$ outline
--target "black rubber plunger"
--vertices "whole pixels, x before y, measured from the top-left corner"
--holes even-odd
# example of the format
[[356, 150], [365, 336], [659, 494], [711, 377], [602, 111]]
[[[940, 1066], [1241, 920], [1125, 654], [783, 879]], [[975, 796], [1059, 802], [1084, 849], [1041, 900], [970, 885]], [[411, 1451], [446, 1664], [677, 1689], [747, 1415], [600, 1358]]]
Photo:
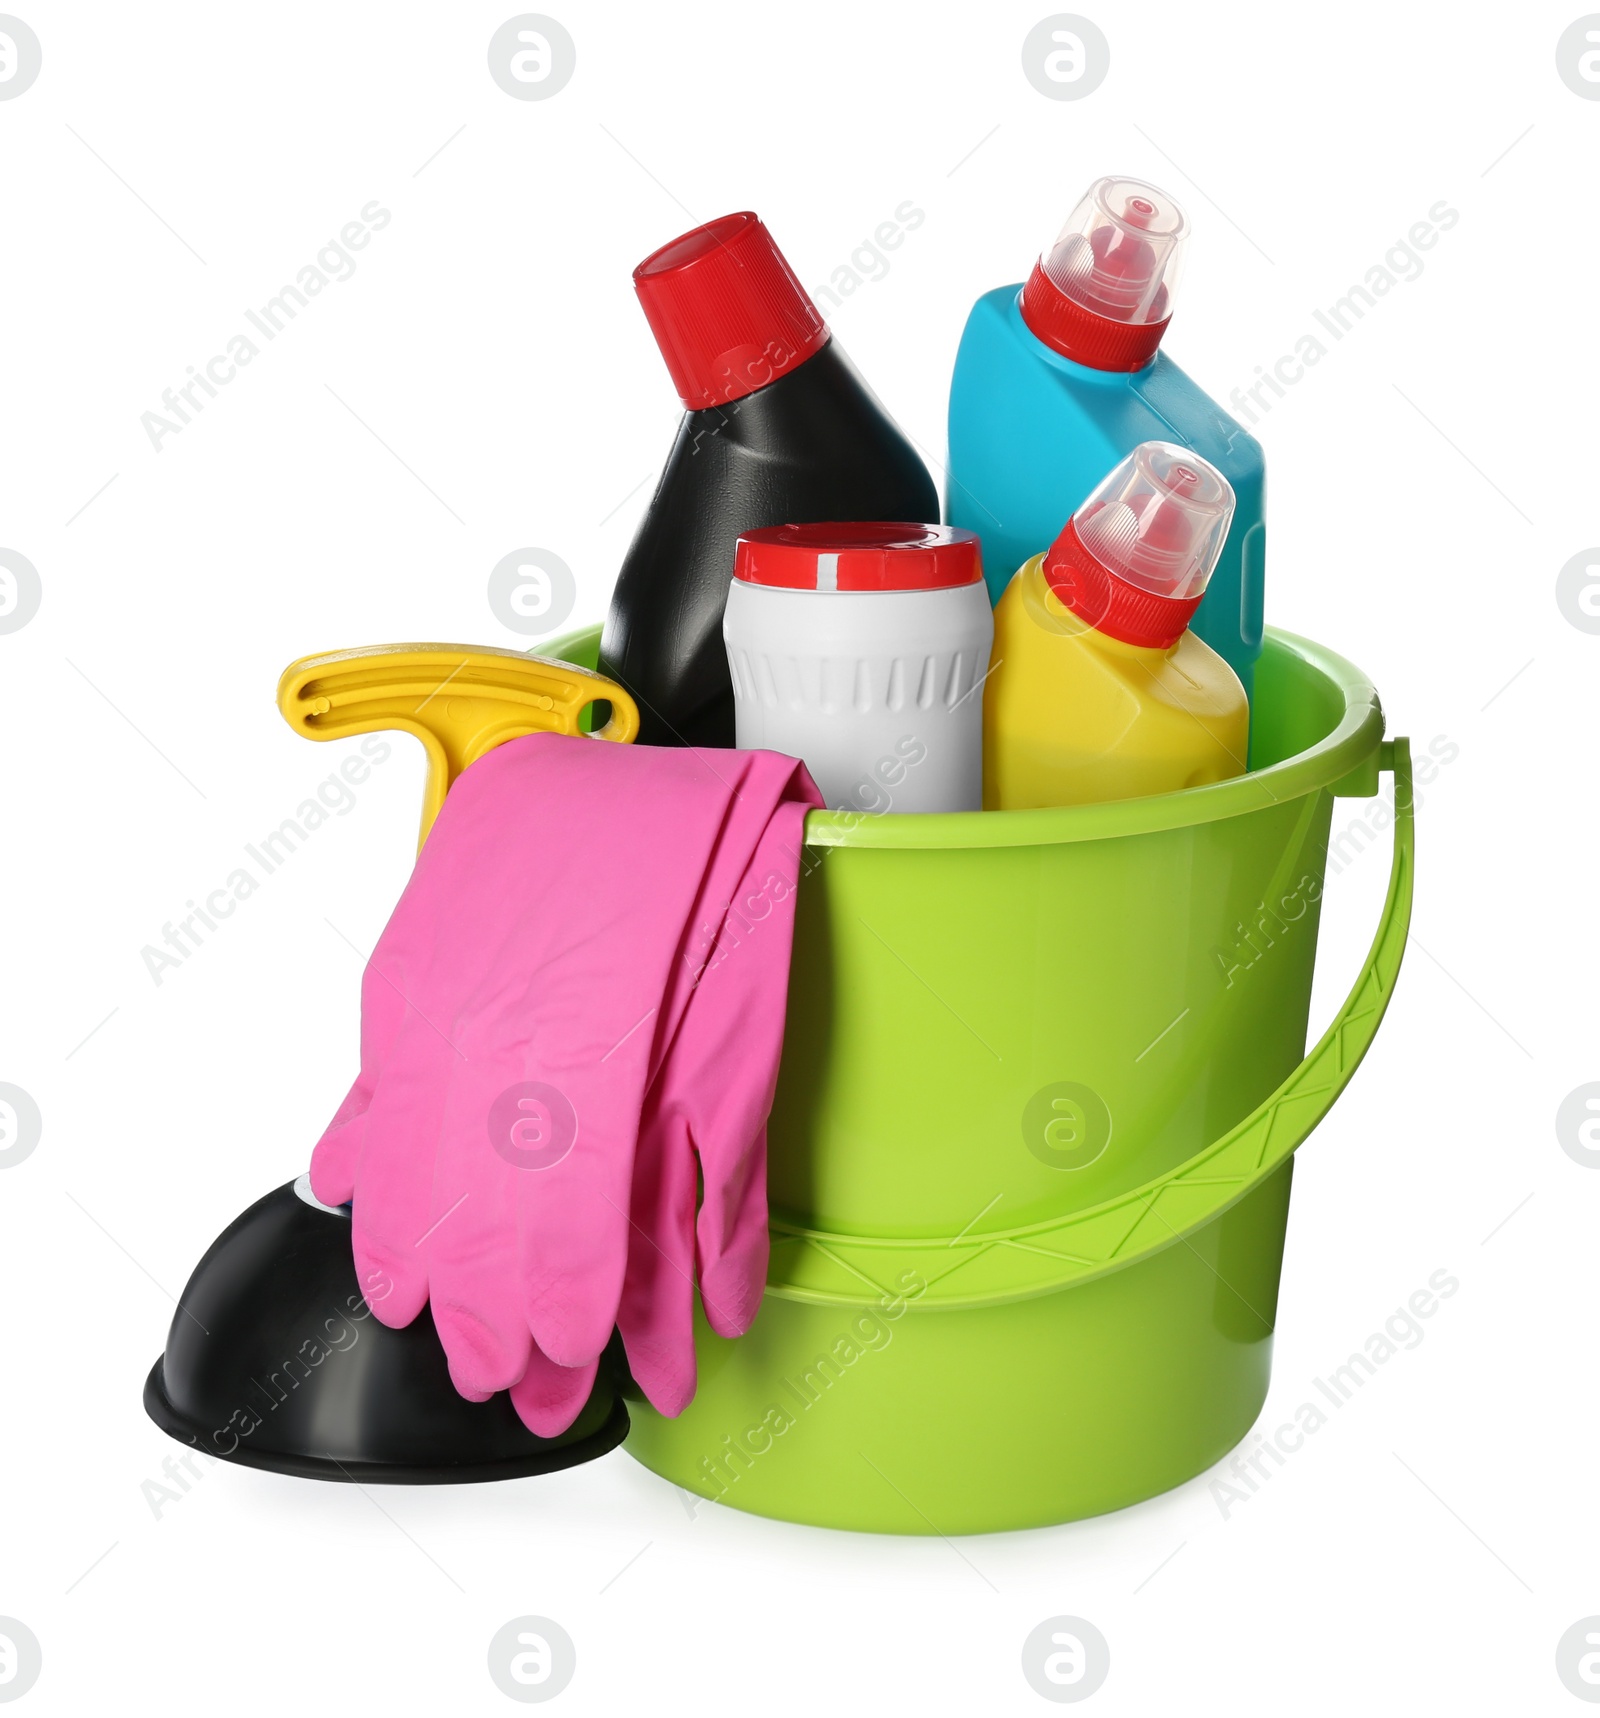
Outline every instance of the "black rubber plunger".
[[429, 1309], [404, 1329], [390, 1329], [373, 1316], [357, 1285], [348, 1212], [316, 1203], [305, 1178], [271, 1192], [236, 1219], [213, 1243], [188, 1282], [164, 1352], [151, 1371], [143, 1393], [146, 1410], [163, 1431], [216, 1457], [295, 1476], [344, 1481], [428, 1484], [498, 1480], [548, 1472], [586, 1462], [616, 1447], [630, 1425], [610, 1354], [603, 1362], [591, 1397], [567, 1433], [546, 1441], [526, 1430], [505, 1393], [475, 1404], [456, 1393]]

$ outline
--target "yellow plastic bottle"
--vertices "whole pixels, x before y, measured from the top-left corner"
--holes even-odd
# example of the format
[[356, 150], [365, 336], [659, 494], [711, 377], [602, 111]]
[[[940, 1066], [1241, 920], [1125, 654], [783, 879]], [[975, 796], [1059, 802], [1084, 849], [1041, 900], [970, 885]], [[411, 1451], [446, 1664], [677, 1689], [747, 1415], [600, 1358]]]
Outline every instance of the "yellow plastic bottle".
[[984, 690], [984, 808], [1015, 809], [1122, 799], [1201, 785], [1245, 772], [1249, 714], [1244, 688], [1224, 659], [1187, 629], [1226, 538], [1235, 503], [1230, 485], [1211, 465], [1171, 443], [1147, 442], [1135, 449], [1078, 509], [1050, 550], [1027, 561], [1015, 574], [996, 608], [993, 666]]

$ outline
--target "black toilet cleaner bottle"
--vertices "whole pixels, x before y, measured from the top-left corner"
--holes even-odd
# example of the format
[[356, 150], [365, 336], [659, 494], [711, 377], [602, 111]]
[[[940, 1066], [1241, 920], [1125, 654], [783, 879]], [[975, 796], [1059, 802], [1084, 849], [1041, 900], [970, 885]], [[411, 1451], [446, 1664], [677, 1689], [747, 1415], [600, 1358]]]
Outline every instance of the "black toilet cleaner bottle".
[[642, 744], [734, 745], [734, 703], [721, 626], [738, 536], [747, 530], [790, 523], [875, 520], [931, 521], [939, 518], [937, 494], [921, 459], [849, 362], [757, 215], [743, 211], [706, 223], [656, 251], [634, 270], [635, 288], [686, 410], [656, 490], [620, 570], [601, 644], [600, 668], [632, 691], [640, 707]]

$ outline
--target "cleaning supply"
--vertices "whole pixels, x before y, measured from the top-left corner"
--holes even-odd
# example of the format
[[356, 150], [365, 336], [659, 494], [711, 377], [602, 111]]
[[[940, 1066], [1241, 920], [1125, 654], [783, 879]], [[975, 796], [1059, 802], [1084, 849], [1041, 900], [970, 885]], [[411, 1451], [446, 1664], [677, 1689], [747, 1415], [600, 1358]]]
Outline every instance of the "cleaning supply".
[[922, 461], [851, 365], [760, 219], [748, 210], [714, 219], [653, 252], [634, 272], [635, 289], [686, 410], [657, 487], [620, 570], [602, 639], [600, 670], [628, 687], [640, 704], [646, 744], [730, 746], [736, 742], [733, 698], [721, 625], [738, 535], [747, 529], [821, 520], [935, 518], [939, 501]]
[[883, 522], [831, 523], [757, 529], [739, 536], [724, 622], [739, 747], [765, 747], [803, 758], [828, 807], [869, 813], [979, 810], [982, 799], [982, 684], [988, 669], [994, 626], [975, 533], [945, 526]]
[[452, 1388], [445, 1354], [428, 1310], [406, 1328], [392, 1329], [371, 1314], [385, 1292], [381, 1279], [358, 1282], [352, 1255], [350, 1210], [318, 1202], [304, 1176], [267, 1194], [228, 1225], [200, 1260], [182, 1293], [163, 1352], [148, 1375], [143, 1398], [148, 1416], [167, 1434], [211, 1457], [299, 1477], [359, 1483], [448, 1484], [518, 1478], [559, 1470], [605, 1455], [625, 1438], [630, 1419], [618, 1389], [626, 1374], [615, 1351], [562, 1433], [543, 1439], [528, 1429], [508, 1394], [471, 1402]]
[[1249, 693], [1262, 639], [1265, 548], [1263, 457], [1258, 444], [1159, 348], [1172, 312], [1188, 229], [1183, 211], [1168, 194], [1132, 178], [1096, 180], [1025, 284], [992, 289], [974, 304], [961, 340], [950, 388], [948, 520], [981, 535], [991, 595], [998, 602], [1015, 567], [1044, 549], [1108, 468], [1146, 440], [1171, 441], [1193, 450], [1225, 475], [1236, 496], [1235, 516], [1193, 629], [1229, 663]]
[[[623, 1297], [631, 1246], [660, 1252], [697, 1273], [712, 1327], [738, 1335], [754, 1315], [766, 1266], [764, 1132], [781, 1042], [795, 889], [776, 872], [781, 850], [797, 851], [805, 809], [820, 802], [801, 766], [777, 754], [644, 748], [541, 733], [504, 742], [467, 768], [450, 791], [363, 977], [361, 1073], [312, 1155], [312, 1189], [328, 1205], [352, 1201], [356, 1269], [390, 1285], [374, 1313], [383, 1324], [407, 1325], [428, 1303], [458, 1391], [475, 1399], [506, 1390], [526, 1425], [543, 1438], [561, 1434], [589, 1396], [607, 1339], [619, 1325], [636, 1383], [664, 1413], [678, 1412], [695, 1386], [687, 1292], [675, 1312]], [[633, 1211], [633, 1184], [642, 1157], [652, 1192], [647, 1211]], [[659, 1078], [663, 1089], [650, 1121], [644, 1103]], [[698, 1220], [694, 1192], [697, 1166], [706, 1188]]]
[[1187, 450], [1164, 442], [1145, 442], [1122, 460], [1075, 512], [1048, 552], [1031, 557], [1015, 574], [995, 610], [995, 667], [984, 690], [984, 805], [1003, 810], [1088, 803], [1176, 791], [1245, 772], [1249, 709], [1238, 675], [1188, 627], [1203, 598], [1234, 513], [1234, 495], [1224, 475]]
[[451, 782], [466, 767], [505, 740], [542, 731], [578, 735], [584, 711], [597, 702], [608, 705], [609, 718], [593, 737], [627, 744], [640, 733], [639, 713], [630, 695], [604, 676], [572, 665], [504, 649], [435, 644], [373, 646], [313, 655], [295, 661], [281, 675], [276, 698], [286, 722], [304, 737], [324, 741], [370, 732], [396, 730], [412, 733], [424, 744], [426, 768], [419, 847], [442, 805]]
[[[145, 1409], [163, 1431], [217, 1458], [304, 1477], [365, 1483], [457, 1483], [527, 1476], [590, 1460], [617, 1446], [629, 1426], [617, 1383], [626, 1370], [615, 1350], [573, 1405], [570, 1372], [564, 1379], [571, 1410], [548, 1437], [528, 1429], [530, 1418], [508, 1392], [470, 1401], [452, 1389], [446, 1354], [429, 1310], [401, 1329], [371, 1316], [393, 1288], [382, 1272], [355, 1273], [350, 1206], [319, 1201], [306, 1175], [257, 1201], [217, 1236], [188, 1282], [144, 1394]], [[610, 701], [611, 719], [597, 738], [626, 741], [638, 730], [637, 712], [627, 691], [585, 667], [503, 650], [418, 644], [339, 651], [306, 658], [286, 669], [278, 687], [279, 708], [295, 732], [320, 741], [394, 728], [421, 740], [427, 763], [421, 835], [424, 840], [455, 773], [507, 738], [538, 733], [577, 735], [584, 712], [595, 700]]]

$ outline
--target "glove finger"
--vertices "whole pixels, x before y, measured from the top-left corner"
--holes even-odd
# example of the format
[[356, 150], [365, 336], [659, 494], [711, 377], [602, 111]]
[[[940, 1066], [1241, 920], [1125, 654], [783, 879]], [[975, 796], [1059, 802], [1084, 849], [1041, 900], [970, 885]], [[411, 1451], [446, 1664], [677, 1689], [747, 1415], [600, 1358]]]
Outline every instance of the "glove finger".
[[366, 1128], [367, 1106], [370, 1102], [370, 1087], [363, 1093], [360, 1107], [352, 1113], [351, 1104], [363, 1082], [358, 1080], [338, 1113], [313, 1148], [309, 1169], [312, 1189], [317, 1198], [330, 1205], [344, 1204], [352, 1199]]
[[400, 1033], [367, 1112], [353, 1200], [353, 1245], [361, 1274], [376, 1273], [388, 1286], [384, 1305], [373, 1309], [385, 1323], [408, 1325], [426, 1301], [428, 1292], [426, 1240], [437, 1215], [433, 1209], [434, 1173], [443, 1111], [458, 1055], [426, 1022], [415, 1016]]
[[433, 1176], [432, 1219], [423, 1245], [433, 1314], [457, 1389], [468, 1396], [508, 1389], [526, 1371], [533, 1342], [521, 1299], [516, 1216], [516, 1170], [492, 1149], [477, 1084], [484, 1077], [480, 1069], [472, 1086], [456, 1085], [444, 1109]]
[[539, 1438], [553, 1438], [566, 1431], [577, 1417], [592, 1393], [599, 1363], [598, 1358], [579, 1366], [570, 1368], [557, 1365], [536, 1347], [532, 1347], [525, 1373], [511, 1388], [511, 1400], [524, 1425]]
[[325, 1203], [343, 1204], [352, 1198], [365, 1136], [365, 1122], [383, 1069], [403, 1021], [404, 1007], [390, 985], [380, 985], [381, 997], [374, 994], [368, 978], [364, 976], [362, 1008], [362, 1056], [360, 1072], [313, 1150], [311, 1168], [312, 1189]]
[[731, 1338], [745, 1334], [759, 1310], [767, 1277], [770, 1249], [766, 1176], [766, 1133], [764, 1124], [742, 1164], [743, 1173], [735, 1184], [723, 1179], [723, 1195], [712, 1224], [709, 1204], [701, 1209], [696, 1246], [700, 1292], [709, 1324], [719, 1335]]
[[447, 1272], [446, 1287], [434, 1289], [430, 1296], [434, 1321], [447, 1357], [451, 1379], [458, 1393], [470, 1400], [481, 1401], [512, 1386], [526, 1370], [534, 1342], [521, 1320], [497, 1318], [494, 1296], [485, 1294], [483, 1281], [463, 1280]]
[[696, 1383], [693, 1323], [694, 1220], [697, 1178], [694, 1153], [684, 1118], [676, 1112], [664, 1114], [653, 1101], [646, 1106], [635, 1165], [632, 1230], [625, 1281], [617, 1316], [633, 1378], [657, 1411], [674, 1418], [693, 1399]]

